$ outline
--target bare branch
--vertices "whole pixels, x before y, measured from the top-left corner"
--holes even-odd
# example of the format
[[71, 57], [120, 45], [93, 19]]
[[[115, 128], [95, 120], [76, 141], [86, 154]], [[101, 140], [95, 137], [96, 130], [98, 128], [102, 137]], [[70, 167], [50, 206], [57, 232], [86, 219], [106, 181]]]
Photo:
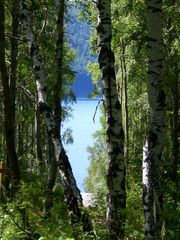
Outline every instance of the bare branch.
[[19, 41], [26, 42], [27, 42], [27, 39], [25, 37], [21, 38], [21, 37], [14, 36], [10, 33], [5, 32], [5, 36], [7, 36], [7, 37], [15, 39]]
[[98, 101], [98, 105], [97, 103], [95, 111], [93, 118], [93, 122], [95, 123], [95, 118], [97, 111], [98, 108], [101, 102], [105, 102], [103, 101], [105, 100], [101, 99]]
[[18, 88], [22, 90], [23, 90], [23, 92], [28, 98], [29, 100], [30, 98], [31, 102], [36, 103], [36, 97], [27, 89], [22, 85], [20, 84], [16, 87]]

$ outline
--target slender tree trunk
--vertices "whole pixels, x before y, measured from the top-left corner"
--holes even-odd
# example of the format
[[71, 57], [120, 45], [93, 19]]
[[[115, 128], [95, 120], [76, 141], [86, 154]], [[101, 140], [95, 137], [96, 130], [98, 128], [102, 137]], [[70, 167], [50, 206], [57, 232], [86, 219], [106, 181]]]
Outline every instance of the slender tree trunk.
[[10, 93], [12, 117], [12, 126], [14, 129], [13, 133], [14, 143], [14, 149], [16, 146], [16, 110], [15, 106], [16, 94], [16, 86], [17, 72], [17, 68], [18, 60], [17, 62], [18, 50], [18, 42], [17, 37], [18, 39], [19, 25], [19, 9], [18, 5], [19, 1], [17, 0], [13, 0], [12, 3], [13, 3], [11, 12], [12, 14], [12, 28], [11, 47], [11, 62], [10, 81]]
[[[61, 98], [60, 96], [62, 92], [62, 72], [63, 54], [64, 34], [64, 13], [65, 1], [63, 0], [59, 0], [61, 1], [57, 1], [57, 10], [58, 14], [57, 25], [57, 29], [56, 50], [56, 82], [54, 88], [54, 111], [55, 131], [56, 136], [57, 140], [59, 137], [59, 141], [61, 141], [61, 136], [60, 138], [61, 132], [61, 115], [62, 109], [61, 102]], [[53, 192], [52, 191], [55, 184], [57, 169], [57, 165], [56, 160], [54, 157], [54, 152], [51, 156], [50, 161], [50, 168], [48, 176], [48, 181], [46, 189], [46, 198], [45, 207], [46, 215], [49, 215], [49, 210], [52, 206], [53, 202], [52, 201]], [[50, 145], [52, 145], [51, 139], [49, 139]]]
[[122, 38], [121, 43], [122, 56], [121, 59], [121, 66], [123, 74], [122, 73], [123, 78], [122, 80], [124, 84], [124, 103], [124, 132], [125, 140], [124, 155], [126, 163], [127, 166], [128, 164], [128, 159], [129, 151], [128, 153], [129, 136], [129, 125], [128, 108], [128, 103], [127, 86], [128, 80], [126, 62], [125, 51], [126, 53], [126, 46], [123, 39]]
[[97, 7], [99, 12], [97, 32], [98, 34], [99, 58], [98, 58], [102, 81], [103, 87], [103, 93], [105, 106], [107, 130], [106, 129], [107, 139], [107, 143], [109, 163], [108, 167], [107, 180], [108, 191], [107, 204], [107, 232], [109, 239], [115, 240], [118, 239], [124, 239], [125, 213], [126, 203], [125, 180], [125, 172], [124, 149], [124, 134], [122, 126], [122, 120], [121, 105], [118, 99], [118, 95], [116, 85], [116, 80], [114, 64], [114, 55], [111, 49], [111, 1], [107, 0], [98, 0], [97, 3]]
[[45, 122], [53, 144], [54, 150], [55, 159], [58, 166], [62, 181], [62, 185], [64, 189], [64, 194], [66, 203], [70, 214], [71, 214], [70, 218], [72, 223], [79, 222], [81, 218], [81, 214], [80, 207], [82, 207], [82, 198], [74, 177], [72, 171], [72, 169], [65, 151], [61, 141], [57, 135], [55, 131], [55, 122], [52, 110], [49, 106], [46, 99], [46, 89], [44, 85], [44, 74], [41, 57], [31, 29], [31, 25], [30, 21], [29, 12], [26, 6], [25, 1], [21, 0], [20, 1], [21, 16], [26, 33], [28, 44], [33, 62], [33, 66], [36, 78], [36, 84], [38, 96], [38, 105], [41, 113], [44, 113], [45, 117]]
[[[167, 17], [167, 30], [169, 34], [168, 33], [167, 41], [167, 45], [166, 47], [168, 52], [167, 59], [167, 63], [166, 63], [168, 67], [167, 70], [168, 76], [171, 76], [171, 90], [172, 96], [171, 100], [172, 108], [172, 122], [171, 126], [172, 140], [172, 174], [171, 172], [173, 183], [174, 181], [174, 189], [173, 198], [176, 204], [177, 203], [178, 197], [178, 159], [180, 159], [180, 141], [178, 137], [179, 134], [180, 136], [180, 117], [178, 112], [180, 101], [180, 69], [178, 65], [178, 64], [180, 60], [179, 54], [177, 50], [170, 54], [173, 43], [175, 39], [178, 39], [178, 34], [177, 27], [174, 23], [176, 16], [175, 16], [171, 14]], [[171, 7], [178, 7], [179, 0], [172, 0], [170, 4]], [[177, 204], [176, 206], [173, 207], [177, 207]]]
[[[1, 158], [0, 162], [2, 162], [2, 159], [5, 159], [5, 150], [4, 135], [4, 131], [1, 130], [0, 135], [0, 160]], [[1, 93], [0, 94], [0, 120], [1, 118], [0, 125], [0, 129], [3, 129], [4, 127], [4, 110], [3, 101], [3, 97]], [[0, 85], [1, 83], [1, 78], [0, 80]]]
[[142, 181], [143, 189], [143, 199], [144, 203], [145, 223], [145, 239], [148, 240], [152, 239], [157, 240], [161, 239], [162, 217], [163, 204], [162, 193], [160, 182], [161, 171], [160, 168], [161, 157], [163, 148], [163, 141], [165, 130], [165, 113], [164, 109], [165, 105], [165, 95], [162, 87], [163, 81], [162, 82], [163, 64], [163, 52], [162, 29], [162, 1], [150, 0], [146, 0], [145, 2], [147, 18], [148, 36], [148, 69], [147, 76], [148, 96], [150, 108], [150, 125], [149, 130], [144, 143], [143, 150], [143, 167], [142, 165], [143, 177]]
[[[57, 25], [57, 30], [56, 51], [56, 81], [54, 89], [54, 113], [55, 131], [56, 137], [60, 142], [61, 140], [61, 136], [60, 138], [61, 130], [61, 114], [62, 110], [61, 103], [62, 83], [62, 72], [63, 54], [64, 34], [64, 15], [65, 1], [61, 0], [57, 2], [57, 10], [58, 14]], [[48, 178], [48, 182], [46, 190], [47, 194], [46, 195], [46, 200], [45, 209], [47, 213], [48, 214], [49, 214], [49, 210], [52, 205], [52, 192], [55, 182], [57, 170], [57, 166], [56, 161], [53, 154], [53, 156], [50, 160], [50, 169]], [[52, 145], [51, 141], [50, 139], [50, 142]]]
[[58, 9], [57, 31], [56, 50], [56, 79], [57, 77], [56, 83], [54, 89], [54, 95], [55, 117], [55, 121], [57, 137], [60, 138], [61, 130], [61, 121], [62, 121], [61, 117], [62, 113], [61, 98], [62, 90], [63, 78], [62, 67], [63, 61], [63, 57], [64, 37], [64, 14], [65, 4], [65, 0], [59, 0]]
[[48, 153], [48, 166], [50, 166], [49, 168], [48, 179], [46, 189], [46, 196], [44, 209], [45, 213], [45, 216], [48, 217], [50, 216], [50, 209], [53, 205], [53, 191], [52, 191], [54, 187], [56, 179], [57, 169], [57, 164], [54, 155], [53, 146], [51, 138], [51, 137], [47, 132], [48, 138], [48, 146], [49, 150]]
[[180, 85], [178, 77], [178, 73], [177, 76], [175, 73], [175, 78], [173, 83], [172, 92], [172, 101], [173, 113], [172, 136], [172, 177], [175, 187], [174, 193], [173, 197], [176, 204], [177, 204], [178, 198], [178, 160], [180, 156], [179, 152], [180, 140], [177, 138], [179, 137], [178, 134], [180, 134], [180, 117], [178, 113], [180, 99], [179, 95]]
[[36, 109], [35, 118], [35, 135], [36, 151], [36, 159], [38, 162], [38, 167], [41, 173], [42, 169], [43, 171], [43, 166], [44, 166], [42, 153], [41, 136], [41, 120], [40, 115], [39, 108]]
[[19, 23], [18, 16], [19, 16], [18, 12], [17, 1], [13, 1], [12, 10], [12, 27], [11, 50], [11, 64], [10, 75], [8, 74], [5, 57], [5, 25], [4, 27], [5, 19], [4, 4], [4, 0], [0, 0], [0, 57], [0, 70], [2, 82], [4, 97], [4, 120], [5, 134], [7, 154], [7, 166], [12, 167], [13, 177], [13, 186], [17, 186], [20, 180], [20, 174], [17, 155], [16, 153], [15, 134], [15, 107], [16, 85], [16, 80], [17, 58], [18, 44], [16, 39], [18, 32], [18, 27]]

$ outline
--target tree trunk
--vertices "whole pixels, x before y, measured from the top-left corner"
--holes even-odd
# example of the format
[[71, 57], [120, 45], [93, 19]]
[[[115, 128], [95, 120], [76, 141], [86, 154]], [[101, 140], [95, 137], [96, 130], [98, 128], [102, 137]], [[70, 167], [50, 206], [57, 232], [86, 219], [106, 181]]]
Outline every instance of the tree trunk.
[[174, 201], [177, 208], [178, 196], [178, 173], [178, 159], [180, 159], [180, 152], [179, 148], [180, 144], [180, 128], [180, 117], [178, 113], [178, 107], [180, 100], [178, 91], [180, 87], [180, 85], [178, 82], [178, 75], [176, 79], [174, 79], [174, 80], [172, 92], [173, 100], [173, 117], [172, 136], [172, 176], [175, 188], [173, 196]]
[[38, 168], [41, 173], [42, 171], [44, 166], [43, 159], [42, 151], [41, 138], [41, 121], [40, 114], [38, 106], [35, 113], [35, 135], [36, 151], [36, 159], [38, 163]]
[[129, 137], [129, 125], [128, 108], [128, 102], [127, 87], [128, 79], [127, 74], [126, 60], [125, 56], [126, 50], [126, 46], [123, 39], [121, 41], [121, 46], [120, 44], [121, 50], [121, 64], [122, 78], [124, 90], [124, 102], [123, 100], [124, 106], [124, 133], [125, 139], [124, 143], [125, 143], [124, 151], [124, 155], [126, 163], [126, 168], [128, 165], [128, 159], [129, 151], [128, 153]]
[[150, 125], [149, 130], [144, 142], [143, 151], [143, 164], [142, 168], [143, 176], [142, 182], [143, 188], [143, 196], [145, 219], [145, 239], [148, 240], [152, 239], [157, 240], [161, 239], [162, 217], [163, 203], [162, 196], [162, 192], [160, 184], [160, 164], [163, 147], [163, 141], [165, 129], [165, 113], [164, 109], [165, 105], [165, 95], [162, 87], [163, 59], [162, 22], [162, 1], [150, 0], [146, 0], [145, 2], [147, 18], [148, 36], [147, 40], [148, 50], [148, 70], [147, 75], [148, 97], [150, 108]]
[[53, 145], [51, 140], [51, 136], [47, 133], [48, 137], [48, 149], [49, 147], [48, 155], [49, 153], [48, 160], [49, 160], [48, 162], [49, 170], [48, 175], [48, 179], [46, 189], [46, 196], [44, 208], [45, 216], [48, 217], [50, 216], [50, 209], [53, 205], [53, 191], [52, 191], [54, 187], [56, 179], [57, 169], [57, 165], [56, 160], [54, 156]]
[[11, 98], [10, 96], [11, 102], [12, 120], [12, 126], [14, 130], [13, 132], [14, 144], [14, 149], [16, 146], [16, 110], [15, 106], [16, 94], [16, 86], [17, 70], [17, 66], [18, 60], [17, 62], [18, 50], [18, 42], [17, 37], [18, 39], [19, 23], [19, 9], [18, 5], [19, 1], [17, 0], [13, 0], [12, 3], [13, 3], [11, 12], [12, 16], [12, 28], [11, 47], [11, 62], [10, 81], [10, 92]]
[[111, 49], [111, 1], [107, 0], [100, 0], [96, 2], [99, 13], [97, 31], [98, 35], [99, 57], [98, 59], [101, 72], [102, 83], [103, 87], [103, 94], [105, 106], [106, 116], [106, 121], [107, 127], [106, 131], [107, 137], [107, 143], [109, 163], [108, 167], [107, 180], [108, 193], [107, 202], [107, 234], [109, 238], [114, 240], [119, 239], [124, 239], [125, 212], [126, 204], [125, 179], [125, 172], [124, 149], [124, 134], [122, 126], [122, 120], [121, 105], [118, 99], [118, 95], [116, 85], [116, 80], [114, 64], [114, 55]]
[[44, 85], [45, 80], [41, 57], [31, 29], [31, 25], [30, 21], [29, 12], [26, 6], [25, 1], [21, 0], [20, 1], [21, 16], [26, 33], [28, 44], [32, 58], [34, 71], [36, 79], [36, 84], [38, 96], [38, 105], [41, 113], [44, 113], [45, 117], [45, 122], [53, 144], [54, 150], [55, 159], [58, 166], [62, 181], [62, 185], [64, 189], [64, 194], [66, 203], [70, 214], [71, 223], [79, 222], [81, 218], [81, 214], [80, 207], [82, 207], [82, 198], [74, 177], [72, 171], [72, 169], [62, 143], [60, 139], [57, 135], [55, 131], [55, 122], [52, 110], [49, 106], [46, 99], [46, 89]]
[[[57, 25], [57, 29], [56, 50], [56, 81], [54, 89], [54, 116], [55, 128], [56, 138], [59, 138], [61, 142], [60, 136], [61, 134], [61, 113], [62, 111], [61, 102], [62, 84], [62, 78], [63, 80], [62, 73], [63, 54], [64, 36], [64, 13], [65, 1], [61, 0], [57, 2], [57, 10], [58, 14]], [[46, 191], [47, 192], [46, 196], [45, 209], [48, 216], [49, 214], [49, 210], [52, 206], [52, 197], [53, 193], [52, 192], [55, 182], [57, 170], [57, 166], [56, 161], [53, 154], [53, 156], [50, 160], [50, 168], [48, 177], [48, 181]], [[51, 141], [50, 139], [50, 142], [52, 145]]]
[[[167, 42], [167, 46], [166, 46], [168, 54], [167, 55], [167, 76], [171, 76], [171, 90], [172, 96], [171, 100], [172, 108], [172, 122], [171, 126], [172, 140], [172, 170], [171, 174], [174, 184], [173, 198], [174, 200], [177, 204], [178, 196], [178, 160], [180, 157], [179, 151], [180, 141], [178, 136], [180, 133], [180, 119], [178, 111], [180, 102], [180, 79], [179, 77], [180, 69], [178, 65], [180, 59], [178, 51], [176, 50], [172, 52], [172, 47], [174, 43], [175, 39], [178, 39], [178, 32], [176, 24], [174, 22], [176, 16], [175, 16], [171, 14], [167, 17], [167, 30], [169, 34], [168, 33]], [[172, 0], [170, 4], [169, 3], [170, 7], [174, 7], [174, 8], [178, 7], [178, 0]], [[173, 207], [178, 207], [175, 203], [176, 206]]]
[[63, 57], [64, 37], [64, 14], [65, 4], [65, 0], [59, 0], [58, 9], [57, 31], [56, 48], [56, 83], [54, 89], [54, 105], [55, 109], [54, 112], [55, 122], [55, 126], [58, 139], [59, 138], [61, 134], [61, 123], [62, 119], [61, 118], [62, 112], [61, 99], [63, 79], [62, 71]]
[[11, 63], [10, 76], [8, 73], [6, 64], [5, 49], [5, 25], [4, 27], [5, 20], [4, 5], [4, 1], [0, 0], [0, 57], [0, 70], [2, 82], [4, 97], [4, 122], [5, 134], [7, 154], [7, 166], [12, 168], [13, 186], [17, 187], [20, 180], [20, 173], [16, 151], [15, 136], [15, 107], [16, 85], [16, 81], [17, 59], [18, 44], [16, 39], [18, 32], [19, 20], [18, 8], [17, 1], [13, 1], [12, 10], [12, 26], [11, 49]]

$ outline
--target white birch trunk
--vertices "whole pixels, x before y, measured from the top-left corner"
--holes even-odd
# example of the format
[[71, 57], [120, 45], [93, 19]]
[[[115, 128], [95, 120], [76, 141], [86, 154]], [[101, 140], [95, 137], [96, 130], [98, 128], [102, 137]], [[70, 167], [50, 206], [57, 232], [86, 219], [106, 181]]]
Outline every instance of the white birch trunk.
[[107, 201], [107, 232], [108, 238], [113, 240], [120, 239], [124, 238], [125, 213], [126, 203], [125, 180], [124, 144], [124, 134], [122, 126], [121, 111], [121, 105], [118, 99], [118, 95], [116, 85], [116, 80], [114, 64], [114, 54], [111, 49], [111, 0], [100, 0], [96, 2], [99, 13], [98, 18], [97, 34], [98, 32], [99, 59], [98, 58], [100, 68], [103, 87], [103, 92], [106, 115], [106, 119], [107, 129], [106, 128], [108, 155], [109, 161], [107, 177], [108, 194]]
[[162, 208], [163, 206], [161, 189], [160, 182], [160, 164], [163, 147], [163, 140], [165, 129], [165, 113], [164, 109], [165, 101], [165, 95], [162, 86], [163, 61], [162, 22], [162, 1], [152, 0], [145, 0], [145, 4], [147, 17], [148, 37], [148, 43], [147, 41], [148, 51], [148, 69], [147, 76], [148, 94], [150, 109], [150, 127], [144, 143], [143, 152], [143, 167], [142, 165], [143, 177], [142, 181], [143, 187], [143, 199], [144, 203], [145, 223], [145, 240], [155, 239], [157, 240], [161, 239], [162, 217]]
[[80, 221], [81, 215], [80, 209], [83, 205], [82, 202], [82, 198], [80, 192], [78, 188], [67, 156], [61, 141], [57, 136], [55, 129], [55, 124], [54, 117], [52, 113], [52, 109], [48, 105], [46, 97], [46, 88], [44, 84], [45, 80], [42, 62], [40, 54], [32, 32], [30, 19], [29, 12], [26, 6], [25, 1], [21, 0], [20, 1], [21, 17], [26, 34], [28, 44], [32, 58], [34, 71], [36, 79], [36, 83], [38, 98], [38, 105], [40, 113], [44, 113], [45, 117], [45, 121], [47, 128], [48, 132], [50, 135], [54, 148], [54, 152], [56, 161], [59, 168], [60, 176], [61, 174], [62, 185], [64, 189], [64, 193], [65, 199], [68, 209], [71, 214], [71, 223], [75, 222]]

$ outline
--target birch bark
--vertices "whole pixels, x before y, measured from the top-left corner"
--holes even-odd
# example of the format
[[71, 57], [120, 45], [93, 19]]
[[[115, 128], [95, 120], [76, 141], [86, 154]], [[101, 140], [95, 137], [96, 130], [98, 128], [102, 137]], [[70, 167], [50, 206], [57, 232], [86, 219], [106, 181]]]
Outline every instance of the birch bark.
[[71, 166], [61, 141], [60, 137], [56, 135], [55, 128], [56, 130], [54, 117], [52, 111], [47, 102], [46, 97], [47, 93], [46, 92], [46, 88], [44, 84], [45, 80], [42, 62], [38, 47], [36, 43], [32, 32], [30, 18], [28, 9], [24, 1], [20, 0], [21, 17], [26, 34], [29, 47], [33, 63], [33, 66], [36, 79], [36, 84], [38, 96], [38, 105], [41, 113], [44, 113], [45, 117], [45, 122], [47, 129], [52, 141], [54, 149], [54, 153], [61, 177], [62, 185], [64, 189], [65, 202], [66, 202], [70, 215], [71, 223], [79, 222], [81, 217], [81, 212], [79, 208], [83, 206], [82, 202], [82, 198], [79, 190], [76, 184], [76, 181], [73, 175]]
[[114, 58], [114, 54], [111, 49], [111, 0], [97, 0], [98, 16], [98, 24], [97, 28], [98, 38], [99, 56], [98, 60], [101, 73], [103, 93], [106, 115], [106, 119], [107, 129], [106, 128], [107, 140], [108, 156], [109, 160], [107, 178], [108, 195], [107, 198], [107, 232], [108, 238], [113, 240], [120, 239], [124, 239], [125, 212], [126, 204], [125, 179], [125, 172], [124, 149], [124, 134], [122, 126], [122, 120], [121, 105], [118, 99], [118, 95], [116, 85], [116, 78], [114, 64], [115, 60]]
[[[56, 137], [60, 139], [61, 131], [61, 122], [62, 108], [61, 103], [62, 83], [63, 79], [62, 72], [63, 54], [64, 36], [64, 14], [65, 2], [64, 0], [60, 0], [56, 2], [57, 10], [58, 14], [57, 15], [58, 19], [57, 20], [57, 30], [56, 51], [56, 82], [54, 88], [54, 113], [55, 129]], [[52, 199], [53, 191], [52, 193], [53, 189], [55, 183], [57, 170], [57, 165], [54, 156], [50, 158], [50, 167], [48, 177], [48, 181], [46, 189], [46, 195], [45, 208], [45, 212], [47, 216], [51, 213], [49, 211], [53, 204]], [[52, 145], [51, 140], [50, 143]]]
[[149, 130], [144, 143], [143, 150], [143, 164], [142, 168], [143, 176], [142, 182], [143, 188], [143, 199], [144, 203], [145, 223], [145, 240], [156, 239], [161, 239], [162, 217], [163, 204], [162, 197], [162, 192], [160, 184], [160, 164], [163, 147], [163, 140], [165, 129], [165, 113], [164, 109], [165, 103], [165, 95], [162, 87], [163, 83], [163, 57], [162, 24], [162, 1], [150, 0], [145, 0], [146, 13], [147, 19], [148, 36], [147, 40], [148, 52], [148, 70], [147, 75], [148, 97], [150, 108], [150, 125]]

